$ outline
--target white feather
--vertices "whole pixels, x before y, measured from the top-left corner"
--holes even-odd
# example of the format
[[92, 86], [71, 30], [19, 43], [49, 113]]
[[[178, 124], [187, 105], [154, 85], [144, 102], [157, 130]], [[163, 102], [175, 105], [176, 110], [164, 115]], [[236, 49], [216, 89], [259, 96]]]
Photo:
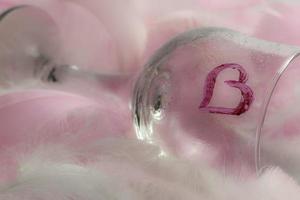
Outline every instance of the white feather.
[[294, 181], [277, 168], [267, 171], [262, 177], [246, 179], [227, 177], [205, 165], [195, 165], [184, 160], [179, 160], [166, 156], [160, 156], [160, 149], [154, 146], [136, 141], [117, 139], [106, 139], [91, 145], [84, 145], [80, 147], [72, 148], [65, 145], [51, 144], [44, 144], [39, 148], [33, 148], [34, 150], [22, 155], [11, 155], [18, 157], [19, 168], [17, 178], [2, 184], [0, 190], [0, 199], [15, 200], [48, 200], [52, 199], [61, 200], [103, 199], [108, 200], [132, 200], [136, 199], [145, 200], [190, 199], [201, 200], [252, 199], [284, 199], [288, 197], [292, 200], [300, 196], [300, 188]]

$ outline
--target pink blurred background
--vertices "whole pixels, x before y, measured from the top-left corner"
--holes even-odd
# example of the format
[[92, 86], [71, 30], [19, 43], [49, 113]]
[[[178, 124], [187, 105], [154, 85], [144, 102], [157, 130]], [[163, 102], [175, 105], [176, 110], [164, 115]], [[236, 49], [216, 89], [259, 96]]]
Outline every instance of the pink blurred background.
[[[295, 1], [229, 0], [93, 0], [1, 0], [0, 7], [3, 11], [11, 6], [23, 4], [36, 5], [48, 12], [54, 19], [62, 33], [65, 61], [71, 63], [94, 73], [131, 77], [131, 81], [125, 81], [124, 95], [117, 94], [115, 86], [107, 89], [99, 88], [94, 95], [82, 95], [63, 92], [44, 90], [39, 88], [0, 95], [0, 106], [1, 148], [7, 149], [22, 143], [30, 143], [32, 149], [36, 144], [58, 141], [67, 143], [75, 146], [94, 141], [106, 136], [134, 137], [135, 133], [132, 127], [131, 114], [129, 103], [132, 86], [135, 78], [149, 58], [157, 49], [174, 36], [190, 29], [207, 26], [218, 26], [230, 28], [262, 39], [294, 45], [300, 45], [300, 22], [299, 18], [300, 2]], [[5, 151], [0, 154], [2, 162], [10, 158]]]

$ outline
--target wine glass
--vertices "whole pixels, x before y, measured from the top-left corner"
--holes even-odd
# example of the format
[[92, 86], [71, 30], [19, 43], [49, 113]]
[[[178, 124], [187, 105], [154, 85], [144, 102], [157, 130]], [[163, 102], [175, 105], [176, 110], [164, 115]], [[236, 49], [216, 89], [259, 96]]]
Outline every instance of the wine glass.
[[0, 51], [0, 64], [1, 62], [0, 84], [2, 88], [10, 88], [16, 86], [32, 85], [37, 84], [37, 80], [46, 80], [55, 82], [57, 80], [53, 75], [54, 70], [50, 63], [55, 63], [59, 58], [60, 45], [59, 36], [59, 31], [53, 19], [43, 10], [37, 7], [24, 5], [25, 6], [18, 6], [10, 9], [1, 14], [0, 19], [0, 38], [1, 42]]
[[88, 69], [88, 66], [78, 66], [70, 61], [66, 62], [64, 56], [73, 49], [67, 49], [63, 44], [61, 30], [56, 22], [46, 10], [35, 6], [23, 5], [11, 8], [4, 12], [0, 16], [0, 39], [1, 43], [0, 50], [0, 87], [2, 92], [12, 91], [12, 89], [34, 89], [38, 88], [54, 90], [60, 90], [95, 98], [101, 97], [101, 91], [105, 91], [110, 92], [112, 89], [117, 94], [129, 101], [128, 85], [132, 85], [132, 74], [121, 75], [101, 74]]
[[[228, 173], [237, 175], [259, 173], [264, 167], [278, 166], [295, 177], [295, 171], [299, 171], [299, 151], [294, 157], [298, 165], [291, 165], [286, 161], [292, 159], [289, 155], [291, 142], [300, 139], [300, 126], [298, 122], [300, 111], [297, 105], [300, 100], [298, 78], [300, 74], [300, 68], [296, 66], [300, 63], [298, 47], [263, 41], [228, 29], [208, 27], [186, 32], [172, 39], [155, 53], [145, 66], [135, 86], [132, 106], [137, 138], [145, 141], [159, 143], [163, 148], [163, 154], [171, 154], [194, 160], [207, 161], [213, 166], [222, 169], [226, 175]], [[292, 137], [285, 137], [286, 132], [278, 130], [287, 123], [292, 123], [294, 133]], [[290, 168], [297, 169], [293, 172]], [[276, 149], [279, 145], [281, 149]]]

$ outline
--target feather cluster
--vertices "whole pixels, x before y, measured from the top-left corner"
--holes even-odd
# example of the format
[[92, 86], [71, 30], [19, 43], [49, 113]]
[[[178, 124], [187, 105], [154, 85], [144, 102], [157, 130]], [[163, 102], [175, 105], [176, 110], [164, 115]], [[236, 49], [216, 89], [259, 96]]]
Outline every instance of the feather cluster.
[[[300, 21], [298, 20], [300, 4], [294, 1], [272, 0], [208, 0], [37, 0], [1, 0], [0, 7], [3, 11], [14, 6], [23, 5], [34, 5], [49, 14], [58, 31], [60, 39], [54, 42], [46, 37], [45, 42], [34, 43], [27, 52], [39, 61], [53, 68], [46, 69], [51, 75], [45, 79], [59, 82], [56, 76], [66, 78], [64, 84], [49, 84], [31, 77], [24, 82], [20, 82], [24, 74], [32, 74], [33, 68], [24, 66], [32, 61], [19, 62], [23, 57], [15, 56], [16, 52], [22, 52], [20, 45], [34, 41], [37, 37], [28, 37], [22, 28], [49, 36], [51, 31], [33, 26], [22, 26], [12, 25], [7, 21], [0, 21], [0, 185], [0, 200], [170, 200], [226, 200], [231, 199], [298, 200], [300, 196], [300, 185], [282, 170], [276, 167], [267, 169], [259, 176], [252, 174], [232, 175], [210, 165], [206, 159], [194, 158], [194, 160], [175, 157], [164, 152], [158, 144], [149, 144], [136, 140], [131, 119], [131, 112], [129, 107], [130, 89], [141, 67], [160, 46], [178, 33], [202, 26], [225, 26], [263, 39], [299, 45]], [[265, 146], [268, 157], [296, 174], [299, 170], [294, 166], [300, 166], [297, 139], [291, 147], [284, 139], [279, 142], [268, 141]], [[203, 151], [204, 157], [209, 158], [214, 153]], [[57, 65], [63, 66], [57, 75]], [[278, 157], [278, 153], [291, 156]], [[59, 50], [52, 47], [59, 43]], [[82, 69], [79, 77], [77, 68]], [[296, 120], [289, 127], [300, 122]], [[175, 134], [177, 130], [167, 130]]]

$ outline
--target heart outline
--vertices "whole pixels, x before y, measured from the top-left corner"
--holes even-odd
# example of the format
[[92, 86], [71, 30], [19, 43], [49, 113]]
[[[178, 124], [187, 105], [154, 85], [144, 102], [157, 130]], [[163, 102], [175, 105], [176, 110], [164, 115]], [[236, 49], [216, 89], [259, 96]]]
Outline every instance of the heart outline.
[[[234, 63], [228, 63], [217, 66], [214, 69], [210, 71], [206, 78], [204, 86], [204, 97], [202, 101], [199, 106], [199, 109], [204, 111], [208, 111], [210, 113], [224, 114], [231, 115], [240, 115], [244, 113], [249, 110], [250, 107], [254, 100], [254, 93], [253, 91], [246, 83], [248, 79], [248, 75], [246, 71], [241, 65]], [[208, 106], [213, 96], [213, 93], [216, 82], [217, 76], [218, 78], [219, 73], [228, 68], [235, 69], [239, 71], [239, 79], [238, 81], [234, 80], [230, 80], [224, 81], [225, 83], [231, 87], [238, 88], [241, 92], [242, 97], [238, 105], [234, 108], [217, 107], [213, 106]]]

